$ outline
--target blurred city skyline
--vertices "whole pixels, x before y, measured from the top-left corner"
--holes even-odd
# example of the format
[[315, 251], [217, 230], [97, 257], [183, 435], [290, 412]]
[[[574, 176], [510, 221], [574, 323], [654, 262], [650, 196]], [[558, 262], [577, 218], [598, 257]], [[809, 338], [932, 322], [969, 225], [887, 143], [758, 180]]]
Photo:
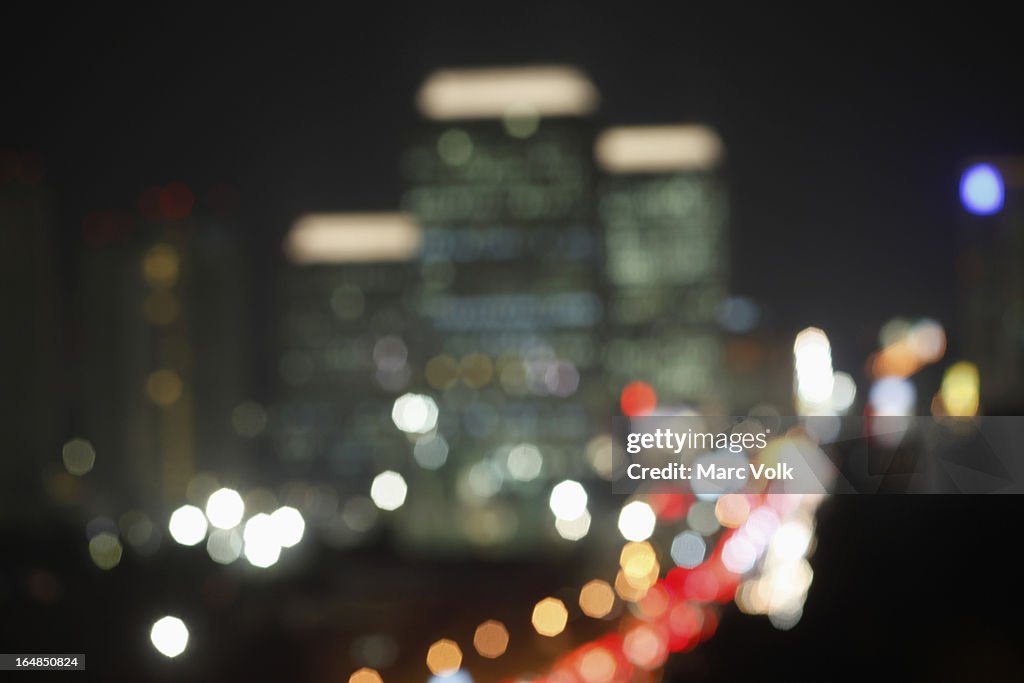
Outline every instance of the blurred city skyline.
[[[772, 671], [821, 672], [844, 657], [930, 672], [983, 659], [980, 634], [941, 633], [964, 647], [934, 646], [931, 628], [983, 618], [997, 636], [1020, 632], [1014, 608], [935, 599], [949, 572], [964, 593], [1005, 567], [949, 551], [951, 537], [997, 547], [1016, 503], [782, 495], [767, 488], [702, 498], [654, 487], [615, 497], [612, 414], [688, 413], [800, 416], [800, 425], [737, 457], [754, 464], [791, 447], [856, 468], [860, 451], [833, 441], [845, 414], [872, 445], [869, 473], [902, 492], [915, 464], [935, 466], [944, 419], [1024, 410], [1024, 234], [1021, 212], [1024, 94], [1016, 84], [1018, 40], [1010, 23], [980, 11], [876, 16], [851, 8], [834, 19], [767, 8], [537, 6], [460, 3], [448, 8], [343, 7], [270, 16], [170, 7], [104, 14], [87, 9], [50, 17], [5, 16], [16, 35], [0, 48], [10, 72], [0, 136], [0, 194], [7, 324], [0, 359], [12, 387], [0, 403], [11, 427], [0, 512], [0, 600], [14, 615], [0, 630], [4, 641], [32, 647], [50, 632], [90, 652], [97, 671], [132, 679], [295, 673], [300, 678], [372, 683], [356, 666], [381, 667], [385, 680], [463, 681], [562, 666], [595, 683], [576, 659], [603, 646], [628, 658], [616, 675], [659, 669], [676, 649], [663, 674], [709, 679], [756, 668], [734, 652], [779, 644]], [[500, 68], [548, 68], [548, 96], [575, 95], [549, 113], [505, 96], [522, 84]], [[470, 109], [499, 94], [487, 118], [441, 114], [426, 85], [462, 80], [482, 87], [461, 99]], [[493, 617], [508, 623], [493, 663], [473, 629]], [[463, 647], [453, 665], [432, 664], [432, 651], [452, 637]], [[990, 671], [1009, 670], [1019, 656], [997, 637]], [[670, 156], [636, 172], [624, 149]], [[607, 609], [589, 611], [580, 584], [610, 595]], [[890, 433], [870, 426], [879, 414], [906, 421]], [[967, 450], [965, 469], [985, 472], [983, 453]]]
[[[862, 359], [879, 325], [893, 315], [930, 316], [948, 324], [952, 316], [953, 242], [958, 213], [956, 181], [966, 159], [1021, 149], [1021, 95], [1008, 86], [1013, 67], [1009, 29], [978, 16], [846, 16], [841, 26], [817, 26], [815, 17], [739, 13], [728, 22], [710, 22], [716, 12], [692, 7], [583, 12], [579, 6], [511, 9], [506, 21], [492, 27], [470, 5], [445, 16], [421, 7], [385, 16], [374, 8], [357, 20], [340, 11], [255, 27], [238, 16], [83, 17], [65, 27], [33, 33], [31, 21], [6, 60], [15, 66], [4, 148], [36, 155], [46, 166], [46, 178], [60, 196], [57, 224], [63, 271], [71, 267], [82, 222], [90, 212], [135, 209], [140, 193], [151, 186], [183, 181], [200, 196], [225, 183], [240, 196], [236, 222], [249, 258], [249, 285], [257, 296], [263, 275], [278, 263], [280, 238], [297, 216], [313, 210], [385, 210], [399, 206], [401, 183], [396, 161], [416, 118], [413, 95], [426, 73], [443, 66], [564, 62], [587, 71], [601, 93], [598, 124], [703, 122], [718, 130], [727, 147], [726, 172], [733, 196], [733, 292], [754, 296], [784, 329], [818, 323], [836, 334], [839, 359]], [[831, 304], [842, 296], [842, 312]]]

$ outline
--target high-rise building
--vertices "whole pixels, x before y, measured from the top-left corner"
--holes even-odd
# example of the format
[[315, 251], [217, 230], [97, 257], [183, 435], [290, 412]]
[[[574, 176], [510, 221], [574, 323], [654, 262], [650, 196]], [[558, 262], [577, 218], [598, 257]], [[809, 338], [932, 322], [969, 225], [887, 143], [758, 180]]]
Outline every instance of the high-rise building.
[[79, 411], [72, 419], [77, 433], [91, 442], [96, 452], [96, 488], [105, 514], [119, 514], [132, 507], [158, 512], [160, 506], [179, 504], [193, 475], [199, 470], [232, 471], [238, 463], [239, 445], [231, 430], [231, 410], [244, 399], [245, 300], [241, 264], [228, 229], [210, 217], [181, 215], [112, 219], [108, 216], [91, 217], [86, 223], [86, 241], [81, 251], [75, 300], [80, 338], [77, 354]]
[[394, 401], [411, 387], [414, 366], [421, 365], [422, 329], [415, 319], [415, 296], [419, 276], [418, 257], [421, 239], [419, 226], [408, 216], [396, 213], [366, 213], [358, 214], [312, 214], [299, 218], [286, 237], [285, 249], [289, 262], [281, 277], [277, 307], [279, 349], [278, 366], [281, 390], [272, 421], [279, 473], [285, 478], [309, 479], [317, 476], [331, 482], [345, 482], [351, 493], [367, 494], [373, 475], [387, 468], [398, 469], [411, 459], [409, 441], [392, 421]]
[[963, 210], [958, 237], [957, 277], [958, 281], [957, 323], [953, 354], [978, 366], [982, 411], [1016, 414], [1024, 407], [1024, 202], [1021, 197], [1024, 186], [1024, 158], [998, 158], [969, 164], [965, 167], [959, 189]]
[[0, 402], [3, 417], [3, 443], [5, 454], [0, 469], [0, 478], [6, 483], [0, 503], [0, 518], [9, 522], [37, 517], [42, 483], [38, 473], [47, 468], [60, 470], [65, 405], [63, 389], [67, 379], [63, 366], [64, 331], [62, 325], [56, 248], [54, 238], [55, 206], [52, 192], [32, 166], [32, 160], [5, 155], [0, 161], [0, 279], [5, 333], [0, 336], [0, 365], [5, 387]]
[[730, 408], [723, 371], [723, 345], [717, 317], [728, 293], [729, 266], [727, 233], [728, 201], [725, 185], [718, 171], [723, 154], [722, 142], [713, 130], [699, 125], [615, 127], [602, 131], [596, 142], [596, 157], [604, 172], [598, 198], [598, 214], [605, 244], [603, 265], [607, 284], [607, 339], [605, 370], [610, 391], [621, 396], [621, 409], [627, 413], [650, 410], [655, 399], [660, 410], [685, 405], [717, 411]]
[[482, 545], [507, 547], [551, 530], [550, 516], [517, 492], [536, 490], [548, 478], [572, 475], [583, 461], [579, 453], [606, 411], [607, 397], [601, 379], [601, 331], [604, 309], [601, 297], [600, 243], [593, 222], [593, 128], [587, 117], [597, 106], [597, 91], [584, 74], [568, 66], [441, 70], [428, 77], [419, 91], [418, 105], [426, 120], [401, 159], [407, 187], [402, 204], [423, 225], [422, 285], [417, 308], [432, 337], [422, 376], [440, 406], [440, 433], [451, 446], [450, 513], [423, 536], [436, 538], [459, 536]]

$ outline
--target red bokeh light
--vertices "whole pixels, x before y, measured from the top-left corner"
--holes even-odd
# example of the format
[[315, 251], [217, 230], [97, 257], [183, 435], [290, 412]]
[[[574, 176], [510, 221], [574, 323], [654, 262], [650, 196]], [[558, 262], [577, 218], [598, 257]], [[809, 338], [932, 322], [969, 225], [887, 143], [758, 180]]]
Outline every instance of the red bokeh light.
[[711, 639], [717, 630], [719, 620], [718, 615], [713, 609], [705, 608], [704, 613], [703, 626], [700, 639], [705, 640]]
[[640, 381], [635, 381], [625, 387], [622, 391], [620, 399], [620, 405], [623, 415], [630, 416], [642, 416], [652, 414], [657, 404], [657, 397], [653, 388], [647, 383]]
[[190, 189], [184, 183], [173, 183], [160, 190], [159, 197], [159, 206], [161, 214], [167, 218], [180, 220], [188, 217], [191, 213], [194, 203], [194, 198]]
[[691, 648], [699, 642], [704, 620], [703, 611], [698, 607], [690, 603], [678, 603], [670, 610], [667, 617], [667, 623], [669, 631], [669, 650], [676, 652], [686, 650]]
[[694, 496], [690, 494], [667, 492], [657, 492], [648, 494], [647, 500], [657, 517], [664, 521], [675, 521], [685, 516], [693, 502]]

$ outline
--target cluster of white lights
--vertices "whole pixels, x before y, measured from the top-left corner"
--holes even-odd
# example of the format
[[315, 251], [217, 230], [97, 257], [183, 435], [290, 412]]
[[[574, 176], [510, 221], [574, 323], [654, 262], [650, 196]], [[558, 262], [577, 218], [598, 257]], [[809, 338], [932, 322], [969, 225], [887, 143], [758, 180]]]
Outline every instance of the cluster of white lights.
[[302, 540], [305, 532], [305, 521], [300, 511], [290, 506], [280, 507], [271, 514], [259, 513], [251, 517], [241, 527], [245, 512], [245, 506], [240, 494], [231, 488], [221, 488], [208, 497], [205, 513], [196, 506], [184, 505], [174, 510], [169, 519], [168, 528], [173, 539], [181, 545], [194, 546], [207, 539], [206, 547], [211, 559], [222, 564], [230, 564], [243, 555], [254, 567], [269, 568], [278, 561], [282, 549], [294, 547]]
[[821, 329], [811, 327], [803, 330], [797, 335], [794, 345], [794, 363], [796, 404], [798, 414], [821, 416], [845, 414], [853, 404], [856, 396], [856, 386], [850, 374], [833, 371], [831, 347], [828, 337]]
[[274, 532], [274, 526], [271, 516], [264, 513], [260, 513], [250, 518], [245, 524], [243, 532], [244, 552], [247, 560], [255, 567], [266, 568], [275, 564], [280, 557], [281, 547]]
[[798, 334], [794, 346], [794, 362], [796, 378], [796, 391], [798, 402], [806, 406], [816, 406], [825, 404], [832, 394], [834, 382], [830, 342], [822, 330], [815, 328], [807, 328]]
[[[813, 572], [806, 558], [811, 546], [814, 533], [811, 511], [815, 505], [814, 501], [805, 499], [800, 509], [773, 532], [767, 546], [759, 576], [743, 583], [737, 594], [737, 604], [745, 611], [758, 614], [767, 614], [775, 627], [788, 630], [801, 619], [804, 602], [813, 578]], [[723, 551], [723, 562], [728, 549], [728, 545]]]
[[583, 538], [589, 532], [591, 517], [587, 509], [588, 497], [587, 492], [581, 484], [574, 480], [564, 480], [554, 486], [551, 492], [549, 500], [549, 506], [556, 519], [555, 528], [559, 535], [566, 540], [577, 541]]

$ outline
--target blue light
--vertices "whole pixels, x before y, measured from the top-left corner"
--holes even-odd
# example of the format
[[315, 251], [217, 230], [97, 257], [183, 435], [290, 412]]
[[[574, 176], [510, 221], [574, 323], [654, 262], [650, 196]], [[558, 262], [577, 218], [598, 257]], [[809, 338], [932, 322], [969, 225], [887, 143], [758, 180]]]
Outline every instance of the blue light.
[[428, 681], [428, 683], [473, 683], [473, 679], [465, 669], [460, 669], [452, 673], [444, 676], [438, 675], [431, 676]]
[[966, 169], [961, 178], [960, 187], [960, 198], [965, 209], [969, 212], [976, 215], [991, 215], [997, 213], [1003, 208], [1005, 192], [1004, 181], [997, 168], [989, 164], [976, 164]]

